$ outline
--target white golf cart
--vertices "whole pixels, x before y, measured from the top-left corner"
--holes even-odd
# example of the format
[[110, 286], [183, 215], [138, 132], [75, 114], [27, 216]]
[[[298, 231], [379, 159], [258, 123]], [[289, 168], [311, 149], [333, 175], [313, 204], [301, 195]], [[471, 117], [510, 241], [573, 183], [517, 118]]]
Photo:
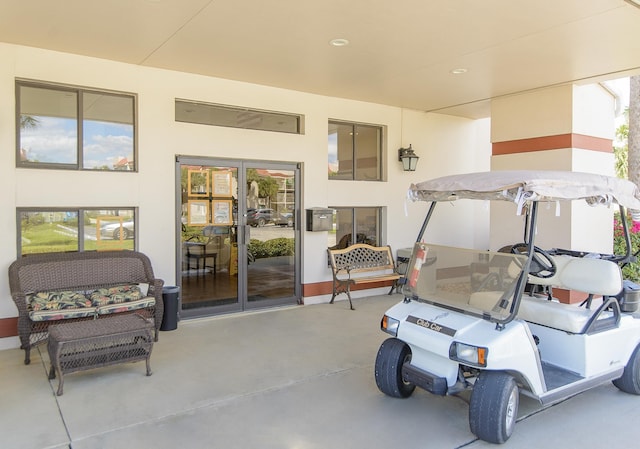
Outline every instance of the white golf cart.
[[[640, 395], [640, 315], [636, 314], [640, 292], [637, 285], [623, 280], [620, 265], [633, 260], [626, 220], [622, 220], [627, 249], [625, 254], [596, 254], [555, 248], [544, 250], [535, 246], [539, 203], [585, 200], [591, 205], [617, 204], [623, 218], [626, 208], [640, 210], [640, 194], [634, 183], [625, 180], [585, 173], [546, 171], [498, 171], [444, 177], [410, 186], [411, 199], [432, 202], [411, 256], [402, 290], [405, 299], [387, 311], [382, 320], [382, 330], [393, 335], [380, 346], [375, 363], [375, 377], [378, 388], [387, 395], [401, 398], [410, 396], [417, 386], [437, 395], [454, 395], [470, 388], [469, 422], [471, 432], [481, 439], [493, 443], [503, 443], [511, 436], [517, 416], [520, 393], [536, 399], [544, 405], [556, 402], [608, 381], [624, 392]], [[513, 215], [521, 213], [524, 224], [524, 240], [494, 252], [423, 243], [423, 237], [438, 203], [460, 199], [499, 200], [513, 202]], [[585, 293], [582, 304], [564, 304], [554, 298], [553, 287]]]

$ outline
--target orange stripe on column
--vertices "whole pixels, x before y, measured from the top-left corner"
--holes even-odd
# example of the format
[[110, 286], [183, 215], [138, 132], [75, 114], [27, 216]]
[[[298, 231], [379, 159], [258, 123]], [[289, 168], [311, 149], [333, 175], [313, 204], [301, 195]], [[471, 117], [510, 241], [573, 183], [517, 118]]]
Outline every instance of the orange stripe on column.
[[613, 141], [610, 139], [600, 138], [592, 136], [588, 136], [579, 134], [572, 134], [573, 138], [573, 143], [572, 147], [575, 148], [590, 150], [594, 151], [609, 152], [609, 153], [613, 152]]
[[492, 155], [498, 155], [515, 154], [529, 152], [559, 149], [570, 148], [576, 148], [594, 151], [609, 152], [613, 152], [613, 140], [579, 134], [561, 134], [563, 135], [547, 136], [492, 143]]

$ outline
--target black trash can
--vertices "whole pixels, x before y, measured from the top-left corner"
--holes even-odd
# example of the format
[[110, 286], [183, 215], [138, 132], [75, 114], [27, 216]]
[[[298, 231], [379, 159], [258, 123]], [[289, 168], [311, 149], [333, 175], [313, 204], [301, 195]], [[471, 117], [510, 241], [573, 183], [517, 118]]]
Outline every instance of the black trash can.
[[622, 312], [628, 312], [632, 313], [638, 311], [640, 303], [640, 285], [637, 284], [629, 280], [623, 280], [623, 289], [618, 298], [620, 306]]
[[162, 331], [169, 331], [177, 329], [179, 303], [179, 296], [180, 288], [177, 286], [164, 286], [163, 291], [164, 313], [160, 329]]

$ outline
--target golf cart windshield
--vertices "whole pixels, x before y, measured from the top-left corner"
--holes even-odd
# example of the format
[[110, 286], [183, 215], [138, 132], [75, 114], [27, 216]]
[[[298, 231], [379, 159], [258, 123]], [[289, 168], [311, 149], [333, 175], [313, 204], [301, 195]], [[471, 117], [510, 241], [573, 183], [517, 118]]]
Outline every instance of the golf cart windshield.
[[[520, 171], [500, 171], [447, 176], [411, 185], [409, 196], [415, 201], [428, 201], [432, 203], [417, 240], [408, 268], [406, 282], [403, 287], [403, 293], [408, 298], [440, 305], [469, 313], [480, 314], [486, 319], [500, 323], [506, 323], [515, 317], [525, 285], [538, 257], [534, 257], [536, 224], [538, 202], [548, 202], [582, 200], [593, 206], [618, 204], [622, 216], [625, 207], [640, 211], [640, 193], [635, 184], [629, 181], [595, 174], [555, 171]], [[450, 202], [459, 199], [498, 200], [515, 203], [516, 214], [527, 213], [525, 238], [516, 254], [440, 246], [423, 243], [423, 236], [437, 202]], [[627, 241], [627, 252], [623, 255], [599, 255], [604, 258], [620, 263], [632, 260], [629, 240], [625, 222], [625, 233]], [[536, 273], [545, 268], [538, 265]]]
[[497, 321], [505, 320], [512, 312], [513, 301], [518, 288], [518, 282], [524, 279], [522, 271], [528, 258], [524, 255], [483, 251], [416, 243], [407, 275], [407, 282], [402, 290], [405, 296], [424, 302], [436, 304], [457, 310], [479, 315]]

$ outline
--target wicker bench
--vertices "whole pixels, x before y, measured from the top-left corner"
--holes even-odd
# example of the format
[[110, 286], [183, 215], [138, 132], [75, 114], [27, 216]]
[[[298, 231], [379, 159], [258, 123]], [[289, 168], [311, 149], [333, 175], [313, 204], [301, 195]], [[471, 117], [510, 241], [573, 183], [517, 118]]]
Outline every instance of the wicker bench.
[[382, 286], [392, 282], [391, 288], [388, 294], [391, 294], [396, 287], [397, 283], [401, 276], [396, 269], [390, 246], [377, 247], [366, 244], [355, 244], [343, 249], [328, 249], [329, 259], [333, 277], [333, 293], [330, 303], [332, 304], [337, 295], [344, 293], [348, 296], [351, 310], [354, 310], [350, 293], [352, 285], [374, 283]]
[[150, 360], [154, 337], [154, 324], [152, 320], [137, 314], [127, 314], [113, 317], [107, 320], [85, 321], [62, 323], [51, 326], [49, 330], [48, 351], [51, 364], [49, 379], [54, 379], [57, 374], [58, 382], [57, 396], [63, 395], [64, 374], [122, 363], [146, 360], [146, 376], [151, 375]]
[[[146, 255], [133, 251], [110, 251], [105, 252], [80, 252], [37, 254], [23, 257], [13, 262], [9, 268], [9, 282], [11, 294], [18, 310], [18, 333], [22, 347], [25, 351], [25, 364], [30, 364], [30, 351], [33, 346], [47, 340], [49, 326], [57, 323], [111, 318], [122, 313], [139, 313], [154, 320], [156, 342], [164, 311], [162, 295], [163, 280], [155, 278], [150, 261]], [[126, 288], [133, 289], [137, 288], [139, 292], [124, 292]]]

